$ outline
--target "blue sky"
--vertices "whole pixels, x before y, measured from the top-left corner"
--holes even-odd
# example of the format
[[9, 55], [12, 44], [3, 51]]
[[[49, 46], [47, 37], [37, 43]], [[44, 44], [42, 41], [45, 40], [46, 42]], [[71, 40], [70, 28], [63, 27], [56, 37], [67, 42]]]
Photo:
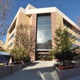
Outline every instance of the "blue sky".
[[[11, 24], [11, 23], [19, 8], [19, 7], [23, 7], [24, 8], [29, 4], [30, 4], [36, 7], [36, 8], [49, 7], [54, 7], [54, 6], [58, 8], [59, 9], [73, 21], [76, 23], [77, 23], [77, 21], [80, 16], [80, 0], [13, 0], [12, 7], [12, 12], [11, 10], [12, 16], [11, 17], [7, 19], [9, 24]], [[4, 37], [4, 41], [5, 43], [5, 39]]]
[[77, 18], [80, 17], [80, 0], [14, 0], [13, 7], [13, 15], [15, 15], [18, 10], [20, 6], [24, 8], [26, 7], [28, 3], [33, 5], [34, 6], [38, 8], [45, 7], [54, 7], [55, 6], [59, 9], [71, 19], [75, 22], [77, 22]]

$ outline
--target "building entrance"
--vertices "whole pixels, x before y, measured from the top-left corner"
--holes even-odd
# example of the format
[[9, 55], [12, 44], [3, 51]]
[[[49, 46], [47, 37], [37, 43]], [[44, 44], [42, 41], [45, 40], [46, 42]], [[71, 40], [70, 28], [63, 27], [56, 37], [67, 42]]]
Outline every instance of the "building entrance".
[[37, 60], [50, 60], [49, 57], [49, 52], [37, 52]]

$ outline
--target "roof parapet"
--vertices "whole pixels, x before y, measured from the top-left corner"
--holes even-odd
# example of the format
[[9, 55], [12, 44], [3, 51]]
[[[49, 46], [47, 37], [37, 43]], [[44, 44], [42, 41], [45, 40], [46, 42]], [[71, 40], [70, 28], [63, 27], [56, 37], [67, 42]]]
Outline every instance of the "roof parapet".
[[27, 9], [36, 9], [36, 7], [35, 7], [30, 4], [28, 4], [26, 8]]

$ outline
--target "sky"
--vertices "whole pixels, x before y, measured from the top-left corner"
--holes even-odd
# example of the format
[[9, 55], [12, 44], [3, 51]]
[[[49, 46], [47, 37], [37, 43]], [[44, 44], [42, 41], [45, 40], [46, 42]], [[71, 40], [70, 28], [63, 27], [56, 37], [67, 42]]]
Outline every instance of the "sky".
[[[13, 0], [11, 10], [11, 17], [10, 17], [7, 19], [9, 24], [11, 24], [11, 23], [15, 16], [17, 12], [20, 7], [26, 8], [27, 5], [30, 4], [36, 7], [37, 8], [50, 7], [54, 7], [54, 6], [58, 8], [60, 10], [68, 17], [74, 22], [77, 23], [79, 18], [80, 18], [80, 0]], [[3, 39], [5, 43], [6, 35]]]

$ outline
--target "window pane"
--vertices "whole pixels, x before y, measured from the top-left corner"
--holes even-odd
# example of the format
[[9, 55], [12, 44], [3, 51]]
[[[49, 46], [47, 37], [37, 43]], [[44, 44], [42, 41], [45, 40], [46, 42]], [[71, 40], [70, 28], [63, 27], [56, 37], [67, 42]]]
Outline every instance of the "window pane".
[[51, 23], [50, 19], [46, 20], [43, 21], [45, 25], [50, 25]]
[[39, 22], [38, 20], [38, 25], [43, 25], [44, 24], [44, 20], [40, 20]]
[[50, 19], [50, 16], [38, 16], [38, 21], [44, 19]]
[[78, 45], [72, 43], [72, 47], [74, 48], [78, 47]]
[[38, 26], [38, 30], [44, 30], [45, 28], [45, 26], [43, 25], [38, 25], [37, 28]]
[[45, 31], [44, 32], [44, 37], [50, 37], [51, 40], [51, 31], [47, 30]]
[[44, 44], [44, 48], [47, 49], [51, 49], [52, 48], [51, 44]]
[[14, 36], [14, 33], [13, 33], [10, 38], [11, 40]]
[[43, 44], [42, 43], [38, 43], [37, 46], [38, 49], [43, 49]]
[[42, 30], [38, 30], [37, 33], [37, 38], [40, 38], [44, 36], [44, 32]]

